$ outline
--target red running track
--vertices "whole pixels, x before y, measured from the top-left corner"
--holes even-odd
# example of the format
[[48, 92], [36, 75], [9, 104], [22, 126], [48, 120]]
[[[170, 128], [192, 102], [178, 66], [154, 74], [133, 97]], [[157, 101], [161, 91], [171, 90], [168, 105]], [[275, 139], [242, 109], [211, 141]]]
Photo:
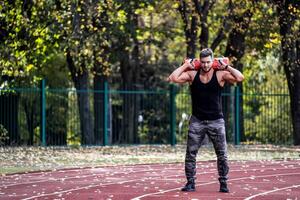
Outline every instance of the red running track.
[[0, 177], [0, 200], [8, 200], [53, 199], [114, 199], [118, 200], [131, 199], [135, 200], [142, 199], [200, 199], [207, 200], [214, 199], [231, 200], [246, 199], [244, 200], [257, 199], [269, 200], [290, 199], [299, 199], [300, 195], [300, 160], [291, 160], [287, 161], [234, 161], [230, 162], [230, 168], [228, 184], [231, 193], [218, 193], [219, 186], [216, 168], [216, 163], [211, 161], [205, 162], [198, 162], [197, 167], [197, 179], [196, 192], [181, 192], [180, 189], [185, 184], [184, 169], [183, 163], [167, 164], [156, 164], [113, 166], [91, 168], [71, 169], [8, 175]]

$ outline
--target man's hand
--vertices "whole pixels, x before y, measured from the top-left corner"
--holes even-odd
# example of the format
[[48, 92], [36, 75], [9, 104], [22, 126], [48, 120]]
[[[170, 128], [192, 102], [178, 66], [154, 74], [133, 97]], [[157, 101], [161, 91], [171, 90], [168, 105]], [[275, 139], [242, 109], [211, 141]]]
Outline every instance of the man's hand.
[[219, 60], [219, 61], [221, 65], [217, 68], [221, 70], [226, 70], [228, 68], [229, 64], [227, 64], [221, 60]]
[[185, 59], [183, 65], [182, 66], [185, 70], [184, 71], [194, 70], [195, 69], [193, 64], [192, 61], [191, 63], [192, 59]]
[[194, 70], [194, 67], [189, 60], [185, 59], [182, 65], [173, 71], [168, 78], [167, 81], [177, 83], [182, 83], [191, 82], [192, 80], [191, 75], [190, 77], [189, 71]]
[[219, 70], [226, 70], [228, 68], [229, 64], [229, 59], [227, 57], [224, 57], [220, 58], [215, 58], [212, 65], [213, 68]]
[[187, 58], [189, 59], [185, 59], [184, 64], [188, 65], [187, 66], [187, 70], [185, 71], [192, 70], [198, 70], [201, 66], [200, 60], [198, 59], [193, 59]]

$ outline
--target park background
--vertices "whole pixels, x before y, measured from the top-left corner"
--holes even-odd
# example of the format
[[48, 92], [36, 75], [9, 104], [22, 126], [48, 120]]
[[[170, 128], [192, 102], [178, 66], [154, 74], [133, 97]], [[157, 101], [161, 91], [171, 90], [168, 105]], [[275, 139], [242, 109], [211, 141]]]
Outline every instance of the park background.
[[[300, 2], [295, 0], [230, 0], [226, 1], [216, 0], [171, 1], [141, 0], [122, 1], [114, 0], [85, 0], [79, 1], [39, 0], [13, 1], [5, 0], [0, 2], [0, 122], [1, 164], [14, 171], [14, 167], [28, 165], [31, 170], [40, 165], [45, 166], [53, 160], [54, 165], [94, 164], [118, 163], [172, 161], [182, 161], [188, 124], [188, 117], [191, 112], [188, 86], [168, 84], [165, 79], [187, 57], [199, 57], [199, 50], [208, 46], [213, 49], [216, 57], [223, 56], [229, 57], [234, 67], [243, 72], [245, 81], [236, 85], [226, 85], [222, 97], [228, 140], [232, 151], [244, 155], [235, 159], [246, 158], [258, 159], [269, 158], [300, 158], [297, 147], [300, 143], [300, 19]], [[171, 156], [162, 158], [162, 153], [155, 157], [155, 152], [175, 153], [175, 159]], [[80, 157], [87, 159], [90, 151], [94, 152], [92, 160], [73, 161]], [[60, 154], [60, 150], [64, 152], [57, 162], [55, 155]], [[120, 158], [128, 153], [131, 157]], [[258, 154], [252, 151], [258, 148]], [[208, 146], [207, 155], [211, 151]], [[259, 150], [269, 150], [263, 153]], [[121, 146], [121, 150], [114, 149]]]

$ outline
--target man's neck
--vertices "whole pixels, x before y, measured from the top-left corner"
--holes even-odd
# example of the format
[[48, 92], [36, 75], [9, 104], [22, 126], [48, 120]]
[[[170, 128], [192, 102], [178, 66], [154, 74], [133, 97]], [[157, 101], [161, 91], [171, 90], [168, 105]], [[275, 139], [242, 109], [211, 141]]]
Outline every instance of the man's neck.
[[213, 72], [214, 71], [211, 67], [208, 71], [204, 71], [202, 68], [200, 71], [200, 75], [205, 76], [210, 76]]

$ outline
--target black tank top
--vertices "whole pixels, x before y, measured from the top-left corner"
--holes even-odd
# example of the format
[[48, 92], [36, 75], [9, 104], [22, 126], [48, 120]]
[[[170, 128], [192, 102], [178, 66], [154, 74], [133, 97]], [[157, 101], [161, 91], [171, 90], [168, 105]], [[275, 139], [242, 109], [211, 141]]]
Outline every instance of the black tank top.
[[214, 120], [218, 119], [223, 118], [222, 106], [221, 101], [221, 92], [223, 88], [219, 85], [216, 74], [216, 71], [213, 72], [213, 76], [209, 82], [205, 84], [201, 82], [199, 75], [200, 75], [200, 70], [199, 70], [196, 75], [190, 87], [192, 102], [192, 114], [200, 120]]

